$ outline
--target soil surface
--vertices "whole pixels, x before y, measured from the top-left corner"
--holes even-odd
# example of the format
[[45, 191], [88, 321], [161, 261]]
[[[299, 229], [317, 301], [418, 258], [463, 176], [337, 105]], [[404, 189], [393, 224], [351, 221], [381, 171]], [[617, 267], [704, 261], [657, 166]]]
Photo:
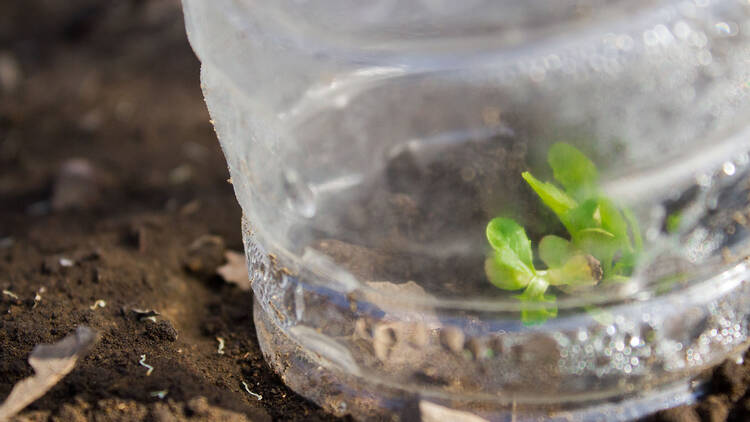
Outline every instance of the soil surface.
[[[26, 360], [36, 344], [56, 342], [82, 324], [98, 331], [99, 342], [69, 375], [17, 417], [18, 421], [56, 421], [329, 420], [335, 419], [285, 387], [262, 359], [252, 319], [252, 294], [226, 282], [215, 273], [227, 250], [241, 251], [240, 212], [199, 90], [198, 63], [187, 43], [177, 0], [131, 0], [114, 2], [89, 0], [0, 2], [0, 290], [0, 398], [6, 397], [15, 383], [33, 373]], [[750, 358], [743, 363], [727, 362], [716, 370], [706, 399], [697, 405], [669, 410], [651, 418], [657, 421], [742, 421], [750, 419]], [[140, 361], [155, 368], [150, 375]]]
[[[199, 64], [186, 40], [179, 1], [9, 1], [0, 3], [0, 289], [10, 293], [0, 295], [0, 402], [16, 382], [34, 373], [26, 361], [35, 344], [56, 342], [82, 324], [99, 331], [100, 341], [67, 377], [23, 412], [19, 420], [79, 421], [84, 420], [253, 420], [331, 420], [335, 419], [285, 387], [263, 360], [253, 327], [251, 294], [225, 282], [215, 274], [226, 249], [241, 251], [240, 214], [200, 91]], [[150, 376], [140, 362], [142, 354], [154, 369]], [[152, 320], [132, 309], [158, 311]], [[220, 355], [218, 337], [226, 344]], [[249, 395], [243, 384], [263, 399]], [[92, 306], [100, 300], [106, 303], [105, 307]]]

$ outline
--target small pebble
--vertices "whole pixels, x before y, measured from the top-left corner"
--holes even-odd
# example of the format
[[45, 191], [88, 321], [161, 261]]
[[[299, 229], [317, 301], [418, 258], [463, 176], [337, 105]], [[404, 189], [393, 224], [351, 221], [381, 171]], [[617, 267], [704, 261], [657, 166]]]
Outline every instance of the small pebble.
[[423, 323], [417, 322], [412, 325], [412, 329], [410, 331], [410, 337], [409, 339], [411, 344], [419, 348], [421, 348], [427, 345], [429, 341], [429, 330], [427, 326]]
[[22, 74], [20, 66], [14, 56], [8, 52], [0, 52], [0, 90], [7, 93], [15, 91], [21, 81]]
[[387, 360], [391, 349], [397, 341], [396, 334], [393, 328], [386, 324], [378, 324], [373, 331], [373, 347], [376, 357], [382, 361]]
[[489, 355], [489, 350], [486, 346], [483, 340], [476, 338], [471, 338], [467, 343], [468, 350], [471, 352], [473, 359], [478, 360], [486, 359]]
[[218, 268], [224, 263], [225, 243], [222, 237], [210, 235], [203, 235], [194, 240], [189, 247], [187, 256], [185, 259], [184, 264], [187, 270], [195, 274], [207, 277], [211, 277], [215, 276]]
[[156, 322], [144, 321], [146, 324], [146, 332], [147, 336], [156, 341], [164, 341], [173, 342], [178, 339], [178, 332], [170, 321], [166, 320], [157, 320]]
[[14, 243], [14, 239], [11, 237], [2, 237], [4, 238], [0, 238], [0, 249], [3, 249], [12, 247]]
[[465, 337], [464, 333], [460, 329], [451, 326], [447, 326], [442, 329], [440, 333], [440, 338], [441, 342], [444, 346], [450, 350], [455, 353], [461, 353], [464, 347]]
[[91, 164], [88, 160], [81, 158], [75, 158], [65, 161], [61, 166], [54, 184], [51, 202], [51, 206], [54, 211], [60, 211], [76, 209], [84, 209], [93, 205], [99, 197], [99, 190], [96, 172]]

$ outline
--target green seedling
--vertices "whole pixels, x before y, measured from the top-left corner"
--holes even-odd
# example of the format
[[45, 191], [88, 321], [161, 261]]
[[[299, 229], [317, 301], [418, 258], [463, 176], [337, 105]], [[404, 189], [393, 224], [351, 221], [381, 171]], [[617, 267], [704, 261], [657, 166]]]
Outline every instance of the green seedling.
[[557, 315], [556, 295], [549, 292], [551, 286], [561, 291], [571, 293], [602, 283], [626, 281], [632, 274], [638, 255], [642, 249], [642, 240], [636, 218], [629, 210], [617, 207], [613, 201], [601, 195], [598, 185], [598, 172], [593, 162], [577, 149], [567, 143], [556, 143], [548, 150], [548, 162], [553, 171], [554, 178], [562, 187], [538, 180], [528, 172], [522, 173], [522, 177], [546, 206], [552, 210], [569, 234], [569, 239], [553, 235], [543, 236], [537, 247], [538, 258], [545, 264], [546, 269], [535, 268], [531, 243], [523, 227], [512, 219], [499, 217], [490, 221], [486, 230], [487, 238], [493, 250], [492, 254], [485, 262], [485, 272], [490, 282], [504, 290], [523, 290], [516, 298], [521, 301], [522, 322], [527, 325], [539, 324]]

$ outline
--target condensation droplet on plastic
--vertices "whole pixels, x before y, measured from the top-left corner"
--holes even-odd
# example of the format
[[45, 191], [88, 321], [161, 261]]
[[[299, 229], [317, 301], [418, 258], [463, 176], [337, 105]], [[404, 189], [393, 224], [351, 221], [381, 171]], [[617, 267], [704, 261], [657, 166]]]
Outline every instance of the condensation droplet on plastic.
[[617, 48], [624, 51], [628, 51], [632, 49], [634, 45], [634, 41], [633, 40], [630, 36], [626, 35], [621, 35], [616, 38], [615, 44]]
[[731, 162], [725, 162], [722, 167], [723, 172], [727, 175], [730, 176], [734, 175], [736, 170], [735, 165]]
[[297, 284], [294, 291], [295, 309], [295, 315], [298, 321], [301, 321], [304, 315], [305, 309], [304, 290], [301, 284]]
[[737, 35], [739, 29], [737, 24], [733, 22], [725, 22], [717, 22], [714, 26], [717, 33], [722, 36], [729, 37]]
[[310, 188], [302, 179], [296, 171], [287, 169], [284, 173], [283, 187], [287, 196], [287, 206], [293, 211], [303, 217], [308, 218], [312, 218], [316, 212], [316, 208], [314, 194]]
[[711, 186], [712, 181], [711, 176], [705, 173], [701, 173], [696, 177], [696, 181], [698, 185], [704, 188], [707, 188]]
[[692, 31], [689, 25], [684, 21], [680, 21], [675, 24], [673, 28], [673, 32], [677, 38], [684, 40], [688, 38]]
[[712, 63], [713, 59], [712, 55], [710, 51], [706, 49], [702, 49], [697, 55], [697, 60], [700, 65], [706, 66]]

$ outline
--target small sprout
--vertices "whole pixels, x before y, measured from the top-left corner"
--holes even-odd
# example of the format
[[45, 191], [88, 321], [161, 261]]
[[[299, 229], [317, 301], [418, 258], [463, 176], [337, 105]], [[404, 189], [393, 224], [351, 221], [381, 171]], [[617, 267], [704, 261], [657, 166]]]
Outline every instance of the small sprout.
[[219, 344], [218, 345], [217, 354], [222, 355], [226, 354], [225, 353], [224, 351], [225, 343], [224, 339], [221, 337], [216, 337], [216, 341], [217, 340]]
[[32, 309], [37, 307], [42, 298], [41, 294], [46, 292], [46, 288], [43, 286], [39, 288], [35, 295], [34, 299], [34, 303], [32, 307]]
[[8, 290], [2, 290], [2, 294], [10, 297], [13, 299], [18, 300], [20, 299], [19, 296], [12, 292]]
[[59, 263], [61, 267], [72, 267], [75, 263], [74, 261], [68, 258], [64, 258], [64, 257], [59, 259]]
[[155, 368], [150, 365], [148, 365], [145, 361], [146, 357], [145, 353], [140, 356], [139, 364], [147, 369], [146, 376], [150, 376], [154, 369]]
[[682, 220], [682, 214], [679, 212], [675, 212], [668, 215], [666, 219], [665, 227], [667, 232], [671, 234], [677, 233], [680, 227]]
[[161, 315], [157, 311], [149, 309], [145, 309], [131, 308], [130, 311], [135, 314], [140, 322], [146, 321], [147, 320], [156, 323], [157, 321], [156, 316]]
[[259, 401], [262, 400], [262, 396], [258, 394], [251, 391], [245, 381], [241, 381], [242, 384], [246, 392], [253, 397]]
[[168, 390], [157, 390], [159, 391], [154, 391], [150, 393], [150, 396], [153, 397], [158, 398], [161, 400], [162, 400], [167, 396], [168, 392]]
[[102, 308], [106, 307], [107, 304], [106, 301], [99, 299], [100, 300], [96, 300], [94, 304], [89, 307], [89, 309], [93, 311], [97, 309], [98, 308]]
[[485, 271], [490, 282], [499, 288], [506, 290], [525, 290], [514, 297], [521, 301], [522, 322], [527, 325], [537, 324], [557, 316], [556, 296], [547, 292], [552, 287], [569, 292], [603, 283], [625, 281], [632, 273], [643, 244], [636, 218], [630, 210], [618, 208], [611, 200], [600, 195], [598, 185], [598, 173], [596, 167], [586, 156], [571, 145], [559, 143], [552, 146], [548, 153], [548, 162], [555, 178], [564, 189], [552, 183], [538, 180], [529, 172], [522, 173], [522, 177], [546, 206], [552, 210], [570, 235], [570, 240], [550, 234], [541, 239], [537, 249], [538, 258], [546, 265], [546, 269], [537, 269], [534, 264], [534, 253], [524, 228], [512, 219], [498, 217], [489, 222], [485, 233], [494, 253], [485, 261]]

